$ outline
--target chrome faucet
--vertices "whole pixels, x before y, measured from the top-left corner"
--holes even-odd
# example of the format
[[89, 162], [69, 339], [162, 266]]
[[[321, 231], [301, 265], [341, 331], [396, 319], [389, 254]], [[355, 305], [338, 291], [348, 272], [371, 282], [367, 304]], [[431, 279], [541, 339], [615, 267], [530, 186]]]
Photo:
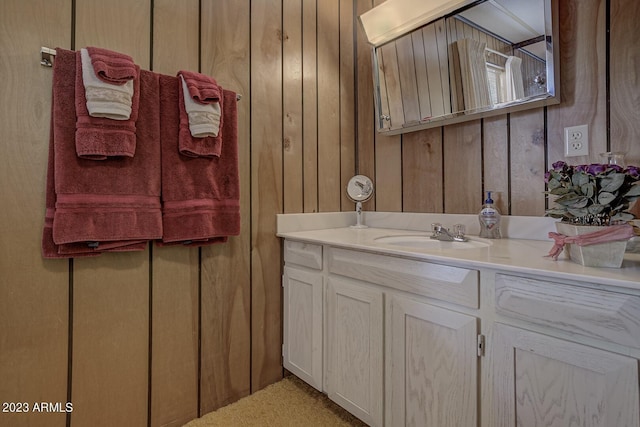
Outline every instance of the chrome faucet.
[[453, 241], [462, 242], [467, 241], [467, 238], [464, 236], [465, 228], [463, 224], [457, 224], [453, 225], [454, 231], [453, 233], [439, 223], [432, 223], [432, 230], [433, 234], [429, 238], [444, 241]]

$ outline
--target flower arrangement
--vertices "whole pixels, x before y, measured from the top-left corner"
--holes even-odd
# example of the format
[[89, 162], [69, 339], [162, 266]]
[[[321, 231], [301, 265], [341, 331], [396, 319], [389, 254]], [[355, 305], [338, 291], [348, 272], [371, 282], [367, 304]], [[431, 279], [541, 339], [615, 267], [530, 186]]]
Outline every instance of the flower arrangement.
[[556, 218], [561, 218], [563, 222], [579, 225], [610, 225], [624, 223], [635, 218], [634, 214], [628, 212], [630, 203], [640, 198], [640, 168], [636, 166], [629, 166], [625, 168], [614, 164], [595, 164], [571, 166], [561, 160], [552, 164], [552, 169], [546, 172], [545, 179], [548, 190], [544, 193], [558, 197], [553, 200], [557, 206], [546, 211], [547, 215]]

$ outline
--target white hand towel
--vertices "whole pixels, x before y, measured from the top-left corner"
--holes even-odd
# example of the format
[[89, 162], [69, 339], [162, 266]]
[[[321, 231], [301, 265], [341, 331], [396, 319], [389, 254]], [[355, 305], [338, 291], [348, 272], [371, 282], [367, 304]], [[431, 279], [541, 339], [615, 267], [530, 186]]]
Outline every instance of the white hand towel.
[[221, 110], [219, 102], [215, 102], [208, 104], [201, 104], [194, 101], [191, 96], [184, 78], [180, 76], [184, 95], [185, 109], [189, 119], [189, 128], [193, 137], [202, 138], [210, 136], [215, 137], [219, 134]]
[[129, 80], [123, 85], [110, 84], [103, 81], [96, 76], [95, 71], [91, 62], [91, 58], [86, 48], [81, 48], [82, 73], [83, 83], [85, 90], [88, 111], [90, 116], [95, 117], [102, 117], [117, 120], [126, 120], [130, 119], [133, 91], [133, 80]]

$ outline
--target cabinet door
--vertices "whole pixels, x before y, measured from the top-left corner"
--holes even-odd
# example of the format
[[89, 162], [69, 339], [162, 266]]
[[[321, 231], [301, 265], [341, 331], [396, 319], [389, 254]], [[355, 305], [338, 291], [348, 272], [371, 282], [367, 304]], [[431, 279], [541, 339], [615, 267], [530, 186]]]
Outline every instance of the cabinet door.
[[639, 422], [639, 398], [638, 361], [633, 358], [554, 338], [544, 335], [496, 323], [493, 344], [494, 412], [495, 426], [500, 427], [626, 427], [637, 427]]
[[285, 368], [318, 390], [322, 391], [322, 369], [323, 361], [322, 338], [323, 328], [322, 324], [323, 312], [323, 280], [321, 272], [314, 272], [288, 266], [285, 266], [283, 278], [284, 296], [283, 341], [283, 364]]
[[477, 408], [478, 402], [477, 379], [477, 318], [395, 295], [390, 295], [387, 304], [387, 318], [390, 337], [387, 338], [387, 366], [390, 391], [387, 395], [389, 404], [388, 424], [395, 426], [472, 427], [477, 426]]
[[332, 277], [328, 279], [327, 294], [327, 378], [326, 387], [329, 398], [371, 426], [381, 426], [383, 414], [383, 298], [382, 291], [371, 286], [361, 285], [350, 281]]

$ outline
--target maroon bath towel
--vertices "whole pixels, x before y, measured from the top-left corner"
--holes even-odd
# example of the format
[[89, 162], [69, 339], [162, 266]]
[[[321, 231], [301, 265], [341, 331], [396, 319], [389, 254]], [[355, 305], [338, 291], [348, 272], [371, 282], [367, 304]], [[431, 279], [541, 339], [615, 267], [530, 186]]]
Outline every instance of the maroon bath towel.
[[86, 47], [87, 51], [91, 57], [91, 61], [97, 77], [107, 83], [122, 85], [138, 76], [139, 70], [132, 58], [128, 55], [97, 47]]
[[131, 112], [129, 120], [117, 120], [101, 117], [91, 117], [87, 108], [85, 92], [82, 75], [81, 55], [79, 51], [74, 53], [76, 57], [75, 70], [75, 78], [75, 110], [77, 118], [76, 125], [75, 147], [77, 155], [82, 158], [94, 160], [104, 160], [110, 157], [134, 157], [136, 150], [136, 125], [139, 114], [140, 96], [140, 69], [135, 65], [136, 73], [134, 80], [134, 91], [132, 99]]
[[220, 156], [222, 148], [224, 129], [224, 100], [220, 98], [219, 102], [222, 113], [220, 120], [220, 128], [216, 137], [210, 136], [202, 138], [193, 136], [190, 130], [188, 114], [185, 108], [184, 93], [179, 77], [175, 79], [178, 83], [179, 123], [179, 150], [181, 154], [191, 157], [206, 157], [211, 158]]
[[53, 121], [52, 138], [53, 147], [50, 157], [47, 187], [47, 211], [43, 236], [43, 256], [47, 258], [80, 256], [105, 251], [123, 251], [144, 249], [148, 240], [159, 239], [162, 235], [162, 222], [160, 204], [160, 168], [158, 74], [146, 71], [140, 72], [140, 121], [135, 132], [138, 140], [136, 156], [113, 158], [100, 162], [79, 158], [76, 154], [75, 145], [76, 118], [75, 113], [75, 92], [76, 52], [57, 48], [54, 66], [52, 112]]
[[236, 94], [231, 91], [223, 90], [224, 101], [224, 127], [222, 131], [224, 137], [220, 157], [207, 158], [201, 157], [193, 158], [182, 155], [178, 149], [178, 140], [180, 124], [179, 94], [182, 90], [179, 78], [170, 76], [160, 76], [160, 85], [162, 164], [163, 237], [160, 245], [176, 244], [197, 246], [228, 241], [227, 236], [238, 235], [240, 231], [239, 188], [237, 132], [237, 107]]
[[219, 101], [222, 99], [222, 91], [217, 84], [217, 82], [211, 77], [200, 73], [184, 70], [179, 70], [178, 76], [182, 75], [184, 79], [193, 100], [201, 104], [207, 104]]
[[[67, 254], [60, 254], [60, 246], [55, 244], [53, 240], [53, 223], [55, 211], [55, 205], [56, 199], [54, 183], [54, 125], [53, 127], [54, 113], [53, 103], [52, 101], [49, 149], [46, 182], [46, 207], [42, 241], [42, 253], [44, 258], [61, 258], [78, 257], [95, 256], [101, 254], [85, 244], [80, 244], [78, 248], [72, 249], [67, 247]], [[54, 96], [57, 95], [54, 90]]]

